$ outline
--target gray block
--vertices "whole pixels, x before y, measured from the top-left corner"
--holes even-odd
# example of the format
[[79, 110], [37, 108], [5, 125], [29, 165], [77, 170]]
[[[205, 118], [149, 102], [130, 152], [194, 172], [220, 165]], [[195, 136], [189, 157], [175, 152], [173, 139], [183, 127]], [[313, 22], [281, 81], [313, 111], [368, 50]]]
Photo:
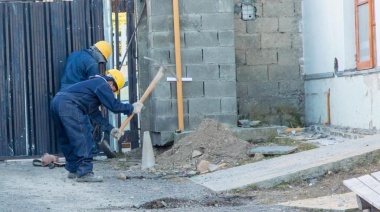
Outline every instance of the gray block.
[[218, 65], [214, 64], [207, 64], [205, 65], [188, 65], [186, 69], [188, 71], [187, 72], [186, 76], [192, 78], [193, 82], [199, 81], [212, 80], [218, 80], [219, 78], [219, 69]]
[[[183, 112], [186, 117], [189, 113], [189, 106], [188, 99], [185, 99], [185, 97], [182, 101], [183, 108]], [[173, 110], [172, 114], [178, 114], [178, 103], [177, 99], [173, 99], [172, 102], [172, 110]]]
[[292, 48], [294, 49], [298, 49], [302, 50], [303, 46], [302, 38], [302, 34], [300, 33], [293, 33], [292, 36]]
[[216, 13], [218, 10], [218, 1], [214, 0], [202, 0], [202, 3], [201, 3], [197, 1], [190, 1], [186, 0], [188, 1], [184, 1], [184, 10], [185, 14], [195, 14], [212, 13]]
[[[200, 48], [187, 48], [185, 49], [181, 49], [181, 53], [182, 63], [187, 64], [201, 64], [202, 62], [202, 49]], [[173, 54], [173, 61], [174, 59], [174, 52]]]
[[188, 122], [186, 129], [190, 130], [194, 130], [198, 128], [202, 121], [204, 120], [205, 116], [201, 114], [199, 115], [189, 115]]
[[[171, 87], [170, 83], [166, 82], [159, 82], [156, 86], [151, 93], [151, 98], [156, 99], [168, 99], [172, 98], [171, 93]], [[143, 93], [145, 92], [144, 90]]]
[[[183, 31], [187, 31], [200, 30], [202, 26], [201, 19], [201, 15], [197, 14], [189, 14], [187, 15], [182, 15], [180, 18], [180, 30]], [[171, 20], [171, 28], [169, 29], [173, 29], [173, 20]]]
[[171, 57], [171, 51], [169, 50], [155, 49], [151, 49], [150, 52], [150, 58], [154, 58], [155, 60], [160, 61], [165, 64], [168, 64], [173, 63], [174, 59], [174, 58]]
[[[197, 98], [204, 97], [204, 82], [200, 81], [202, 82], [183, 82], [183, 97], [186, 98]], [[174, 94], [176, 95], [177, 93], [175, 90]]]
[[[166, 32], [154, 32], [149, 35], [151, 41], [150, 43], [150, 47], [153, 49], [169, 49], [169, 50], [174, 48], [174, 36], [172, 32], [168, 32], [168, 31]], [[183, 36], [182, 37], [183, 39]]]
[[156, 99], [152, 101], [151, 100], [150, 111], [153, 114], [168, 115], [168, 116], [173, 114], [174, 110], [173, 109], [172, 103], [173, 105], [173, 100], [171, 99]]
[[239, 68], [237, 70], [237, 82], [264, 82], [269, 80], [268, 73], [268, 67], [265, 65], [259, 65], [255, 66], [239, 66]]
[[247, 32], [249, 34], [255, 33], [276, 32], [278, 31], [278, 18], [258, 18], [253, 21], [246, 22]]
[[263, 17], [290, 17], [295, 16], [294, 5], [294, 3], [292, 2], [281, 2], [275, 1], [277, 2], [270, 1], [263, 3]]
[[219, 42], [219, 46], [230, 47], [235, 45], [234, 37], [235, 38], [234, 32], [233, 30], [229, 30], [227, 31], [220, 31], [218, 32]]
[[269, 80], [274, 81], [284, 80], [295, 79], [300, 79], [300, 70], [299, 66], [293, 65], [295, 66], [289, 66], [275, 65], [271, 65], [273, 66], [269, 66]]
[[235, 63], [235, 49], [232, 47], [211, 47], [207, 48], [207, 47], [203, 49], [203, 59], [205, 63], [213, 63], [222, 64]]
[[234, 64], [223, 64], [219, 65], [219, 74], [220, 80], [227, 81], [236, 81], [236, 65]]
[[295, 94], [300, 94], [304, 93], [304, 81], [301, 79], [297, 80], [295, 80], [283, 81], [279, 83], [279, 93], [282, 94], [288, 95]]
[[189, 99], [189, 115], [194, 116], [194, 115], [199, 116], [203, 116], [207, 114], [220, 114], [220, 98], [209, 99], [201, 98], [196, 98], [192, 99]]
[[291, 45], [292, 37], [290, 33], [266, 33], [261, 36], [261, 48], [265, 49], [270, 48], [275, 48], [290, 49], [291, 47]]
[[205, 96], [208, 97], [236, 97], [236, 82], [230, 81], [208, 81], [204, 83], [205, 89]]
[[279, 50], [278, 53], [278, 57], [279, 65], [291, 66], [300, 65], [300, 59], [302, 56], [302, 54], [300, 50], [298, 49], [286, 49], [282, 50]]
[[170, 27], [173, 28], [173, 16], [163, 15], [159, 16], [150, 17], [148, 18], [148, 22], [149, 32], [164, 32], [169, 31]]
[[270, 97], [271, 97], [279, 95], [278, 94], [278, 83], [275, 81], [270, 81], [266, 82], [258, 82], [252, 83], [248, 85], [248, 93], [247, 97], [250, 98]]
[[299, 32], [300, 30], [300, 19], [297, 17], [280, 17], [279, 20], [279, 32], [292, 32], [290, 33]]
[[167, 131], [176, 132], [174, 131], [178, 129], [178, 119], [177, 115], [167, 116], [163, 116], [157, 115], [152, 117], [151, 118], [151, 131], [160, 132]]
[[195, 31], [190, 31], [185, 33], [185, 43], [187, 47], [213, 47], [218, 46], [219, 42], [218, 41], [218, 35], [217, 31], [199, 31], [201, 32]]
[[202, 15], [202, 30], [234, 30], [234, 18], [233, 13], [219, 13], [217, 14], [208, 14]]
[[[173, 3], [172, 1], [162, 0], [151, 0], [147, 1], [147, 8], [148, 16], [161, 16], [164, 14], [168, 15], [172, 15], [173, 13]], [[180, 0], [178, 4], [179, 4], [179, 14], [182, 15], [183, 13], [183, 0]]]
[[221, 113], [224, 114], [236, 114], [237, 112], [237, 104], [235, 96], [230, 98], [226, 97], [225, 98], [221, 98]]
[[274, 49], [256, 49], [254, 50], [248, 51], [246, 54], [247, 64], [250, 65], [264, 65], [277, 64], [277, 51]]
[[246, 98], [248, 94], [248, 83], [237, 83], [237, 89], [236, 91], [238, 99]]
[[235, 38], [235, 48], [238, 49], [252, 49], [252, 48], [256, 49], [260, 49], [261, 47], [260, 34], [256, 33], [252, 34], [237, 34]]
[[152, 132], [151, 130], [150, 134], [153, 147], [154, 146], [164, 146], [171, 145], [174, 141], [174, 132], [170, 131], [160, 132]]
[[248, 50], [242, 50], [236, 49], [235, 52], [235, 64], [239, 67], [241, 65], [245, 65], [247, 64], [246, 57], [246, 51]]
[[[234, 11], [234, 0], [218, 0], [218, 6], [218, 12], [226, 12], [233, 13]], [[217, 0], [214, 0], [216, 1], [217, 1]]]
[[246, 23], [248, 22], [241, 20], [243, 19], [238, 18], [240, 19], [234, 19], [235, 25], [235, 30], [234, 30], [236, 34], [243, 34], [247, 33], [247, 28]]

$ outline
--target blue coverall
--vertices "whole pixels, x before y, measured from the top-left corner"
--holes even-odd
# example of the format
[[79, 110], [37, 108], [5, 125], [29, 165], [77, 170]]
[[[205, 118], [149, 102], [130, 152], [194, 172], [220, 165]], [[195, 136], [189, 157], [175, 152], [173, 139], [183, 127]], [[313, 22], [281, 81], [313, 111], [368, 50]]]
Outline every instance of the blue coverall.
[[[65, 63], [64, 70], [63, 74], [61, 78], [61, 90], [73, 84], [86, 80], [95, 75], [100, 74], [98, 64], [103, 63], [107, 63], [104, 57], [98, 50], [93, 47], [79, 51], [76, 51], [70, 54]], [[86, 120], [89, 131], [93, 132], [93, 127], [91, 123], [89, 118]], [[94, 143], [93, 149], [94, 153], [98, 151]]]
[[91, 79], [77, 83], [62, 90], [56, 94], [52, 101], [51, 107], [52, 117], [56, 128], [59, 143], [66, 160], [65, 169], [70, 172], [77, 172], [77, 178], [93, 171], [93, 156], [91, 151], [94, 141], [91, 132], [86, 125], [86, 121], [89, 116], [106, 131], [110, 132], [113, 128], [108, 119], [104, 118], [98, 108], [102, 104], [111, 111], [115, 113], [123, 113], [129, 116], [133, 111], [133, 105], [129, 104], [124, 104], [115, 99], [111, 88], [107, 81], [112, 79], [104, 75], [98, 76]]

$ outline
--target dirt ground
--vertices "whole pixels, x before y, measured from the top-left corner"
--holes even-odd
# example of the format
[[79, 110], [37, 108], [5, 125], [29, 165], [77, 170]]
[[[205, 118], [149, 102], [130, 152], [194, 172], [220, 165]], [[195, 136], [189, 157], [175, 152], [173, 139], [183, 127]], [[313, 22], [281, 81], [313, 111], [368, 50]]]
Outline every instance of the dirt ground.
[[364, 130], [337, 128], [330, 128], [322, 130], [318, 127], [311, 127], [301, 132], [279, 133], [273, 137], [261, 143], [251, 143], [234, 137], [230, 129], [210, 119], [205, 119], [197, 129], [169, 148], [155, 148], [156, 165], [152, 169], [141, 170], [141, 163], [142, 153], [140, 148], [114, 159], [108, 159], [104, 156], [98, 157], [94, 164], [95, 173], [104, 176], [104, 183], [79, 183], [67, 178], [67, 171], [63, 168], [33, 167], [31, 161], [0, 162], [0, 186], [2, 190], [0, 194], [0, 211], [132, 211], [150, 211], [154, 210], [175, 211], [271, 211], [296, 212], [309, 211], [305, 209], [290, 208], [274, 205], [277, 203], [350, 192], [343, 184], [343, 180], [378, 171], [379, 167], [379, 161], [375, 159], [373, 163], [363, 164], [357, 164], [349, 170], [341, 170], [334, 173], [330, 172], [319, 178], [302, 181], [301, 180], [279, 185], [270, 189], [245, 188], [222, 193], [217, 193], [195, 184], [188, 178], [200, 174], [199, 165], [200, 161], [209, 161], [208, 165], [222, 169], [263, 160], [270, 159], [263, 155], [248, 156], [247, 152], [250, 148], [263, 145], [296, 144], [303, 147], [297, 151], [303, 151], [323, 145], [329, 145], [346, 140], [331, 131], [359, 135], [370, 135], [378, 132]]

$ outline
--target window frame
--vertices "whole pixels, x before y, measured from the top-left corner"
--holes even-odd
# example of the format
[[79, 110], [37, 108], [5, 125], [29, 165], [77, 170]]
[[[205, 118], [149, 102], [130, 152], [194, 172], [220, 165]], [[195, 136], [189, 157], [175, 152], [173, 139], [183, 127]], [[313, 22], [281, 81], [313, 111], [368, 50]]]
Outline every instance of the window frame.
[[[374, 0], [355, 0], [355, 21], [356, 43], [356, 66], [357, 70], [363, 70], [370, 69], [375, 67], [376, 63], [375, 44], [376, 46], [375, 37], [375, 29], [376, 25], [374, 11]], [[364, 61], [360, 61], [360, 53], [359, 32], [359, 16], [358, 12], [360, 6], [365, 5], [363, 4], [368, 4], [368, 19], [369, 33], [368, 31], [369, 39], [369, 52], [370, 56], [369, 60]]]

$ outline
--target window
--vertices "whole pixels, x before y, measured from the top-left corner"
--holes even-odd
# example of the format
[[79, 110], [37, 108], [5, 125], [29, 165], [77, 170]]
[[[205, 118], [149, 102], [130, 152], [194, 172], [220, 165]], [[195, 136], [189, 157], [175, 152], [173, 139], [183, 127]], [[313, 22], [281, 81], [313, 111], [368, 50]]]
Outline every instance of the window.
[[363, 70], [373, 68], [375, 65], [375, 30], [374, 7], [374, 0], [355, 0], [355, 7], [356, 15], [355, 13], [356, 21], [356, 64], [358, 70]]

